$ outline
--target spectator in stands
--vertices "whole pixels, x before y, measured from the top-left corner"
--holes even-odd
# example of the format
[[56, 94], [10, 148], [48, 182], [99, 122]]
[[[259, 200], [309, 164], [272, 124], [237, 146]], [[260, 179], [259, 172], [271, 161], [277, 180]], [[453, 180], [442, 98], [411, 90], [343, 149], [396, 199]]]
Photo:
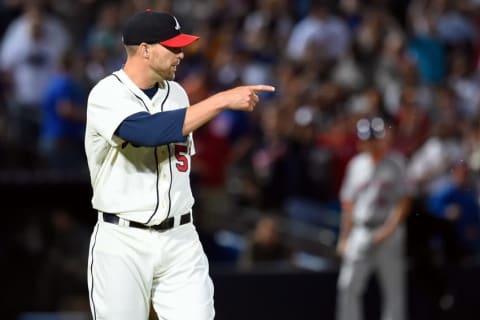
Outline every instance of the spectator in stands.
[[379, 54], [378, 60], [371, 69], [372, 69], [374, 85], [379, 88], [384, 96], [384, 98], [390, 114], [393, 114], [398, 111], [399, 101], [404, 80], [402, 70], [404, 66], [408, 61], [405, 50], [405, 37], [403, 33], [397, 30], [388, 33], [384, 38], [382, 42], [382, 48]]
[[475, 27], [472, 20], [464, 13], [461, 7], [461, 3], [458, 1], [433, 0], [431, 5], [437, 8], [436, 16], [434, 20], [434, 26], [439, 37], [448, 47], [459, 47], [470, 46], [478, 35], [478, 31]]
[[45, 8], [45, 1], [39, 0], [25, 0], [22, 15], [11, 22], [2, 40], [0, 50], [0, 70], [6, 74], [5, 78], [9, 80], [8, 100], [11, 125], [16, 132], [14, 136], [17, 143], [23, 146], [35, 145], [37, 141], [39, 124], [41, 120], [41, 102], [49, 79], [53, 74], [60, 58], [61, 53], [69, 46], [70, 37], [66, 30], [54, 16], [49, 15]]
[[478, 192], [471, 178], [467, 162], [461, 160], [453, 164], [448, 178], [430, 194], [428, 201], [430, 213], [450, 223], [456, 231], [458, 241], [456, 241], [457, 246], [453, 248], [451, 253], [456, 255], [459, 258], [471, 257], [472, 255], [480, 253], [480, 207], [478, 203]]
[[88, 60], [85, 67], [90, 86], [94, 84], [107, 75], [118, 69], [124, 59], [123, 48], [118, 40], [120, 37], [120, 18], [118, 12], [120, 8], [120, 4], [113, 2], [106, 2], [100, 6], [93, 26], [88, 30], [86, 38], [86, 44], [88, 55]]
[[441, 41], [435, 27], [436, 16], [438, 12], [434, 3], [435, 1], [422, 1], [411, 1], [409, 5], [407, 17], [408, 23], [408, 30], [412, 33], [408, 43], [409, 53], [415, 61], [418, 66], [422, 82], [432, 85], [440, 85], [444, 80], [447, 73], [447, 52], [445, 44]]
[[280, 107], [274, 104], [266, 107], [260, 110], [259, 129], [260, 134], [255, 141], [252, 146], [249, 157], [249, 165], [256, 184], [258, 187], [260, 195], [260, 208], [265, 209], [279, 209], [283, 200], [283, 186], [280, 180], [284, 177], [276, 174], [276, 167], [279, 160], [283, 157], [286, 150], [285, 134], [282, 130], [282, 124], [287, 123], [285, 113]]
[[315, 106], [306, 104], [298, 107], [294, 114], [294, 129], [286, 140], [284, 155], [278, 161], [273, 175], [277, 176], [276, 182], [280, 181], [283, 192], [283, 209], [289, 218], [301, 222], [321, 226], [325, 225], [324, 219], [329, 211], [325, 206], [334, 196], [331, 183], [333, 174], [332, 169], [332, 155], [330, 150], [317, 142], [315, 124], [316, 113]]
[[414, 153], [409, 163], [409, 175], [418, 187], [420, 193], [427, 195], [443, 180], [452, 164], [461, 159], [465, 159], [466, 153], [466, 149], [462, 142], [462, 137], [457, 127], [457, 123], [445, 122], [436, 123], [432, 133], [428, 138]]
[[318, 57], [323, 57], [327, 60], [331, 59], [335, 60], [343, 56], [348, 50], [350, 43], [350, 35], [349, 30], [345, 22], [337, 16], [332, 13], [330, 6], [325, 0], [312, 1], [308, 15], [301, 20], [294, 26], [290, 37], [287, 43], [286, 51], [289, 58], [295, 61], [303, 61], [306, 57], [309, 47], [314, 49]]
[[437, 86], [435, 89], [432, 108], [429, 111], [429, 118], [434, 124], [443, 123], [449, 123], [447, 122], [456, 123], [461, 128], [467, 118], [466, 116], [459, 107], [456, 92], [447, 85], [442, 86]]
[[252, 268], [265, 266], [274, 267], [290, 267], [291, 259], [291, 249], [284, 242], [281, 236], [281, 230], [278, 222], [273, 216], [264, 216], [257, 221], [253, 234], [247, 243], [247, 247], [239, 261], [241, 268]]
[[377, 78], [378, 69], [386, 68], [386, 72], [392, 73], [387, 80], [397, 80], [397, 69], [401, 66], [397, 64], [402, 60], [401, 35], [395, 22], [389, 13], [378, 8], [370, 7], [364, 10], [361, 22], [354, 34], [355, 38], [355, 42], [361, 55], [361, 61], [364, 67], [363, 69], [369, 82], [374, 81], [377, 86], [384, 90], [384, 86], [388, 86], [391, 82], [379, 83], [376, 78]]
[[58, 71], [48, 82], [43, 101], [43, 120], [41, 124], [41, 133], [38, 147], [39, 153], [43, 158], [48, 168], [65, 169], [72, 169], [76, 171], [81, 168], [85, 168], [84, 141], [86, 114], [86, 96], [85, 89], [81, 83], [83, 72], [84, 61], [82, 56], [69, 49], [62, 55]]
[[248, 48], [258, 56], [258, 58], [274, 61], [279, 58], [278, 56], [287, 41], [293, 26], [293, 19], [289, 13], [286, 0], [256, 0], [255, 9], [246, 15], [242, 31], [243, 37], [243, 41]]
[[450, 54], [451, 61], [450, 66], [450, 71], [448, 79], [448, 84], [455, 93], [459, 110], [465, 118], [474, 118], [480, 116], [480, 92], [478, 89], [480, 85], [480, 80], [475, 72], [473, 62], [470, 56], [472, 54], [468, 51], [462, 50], [456, 50]]
[[402, 89], [399, 110], [393, 115], [397, 128], [398, 128], [393, 147], [398, 151], [408, 158], [410, 158], [425, 141], [429, 137], [430, 131], [430, 120], [427, 113], [418, 101], [417, 92], [417, 88], [410, 86]]

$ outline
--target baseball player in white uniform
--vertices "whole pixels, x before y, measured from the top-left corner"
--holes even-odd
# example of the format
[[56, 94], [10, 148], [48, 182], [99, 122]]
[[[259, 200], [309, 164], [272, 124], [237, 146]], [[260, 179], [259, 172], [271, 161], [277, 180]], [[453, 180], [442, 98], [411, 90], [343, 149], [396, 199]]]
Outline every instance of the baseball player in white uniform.
[[363, 320], [362, 297], [371, 273], [377, 271], [383, 301], [381, 315], [381, 320], [405, 320], [405, 296], [404, 229], [403, 222], [410, 209], [410, 188], [406, 182], [405, 169], [405, 160], [401, 155], [389, 150], [390, 130], [386, 130], [384, 121], [380, 118], [358, 120], [357, 131], [363, 150], [350, 160], [340, 193], [342, 208], [342, 220], [339, 240], [337, 248], [340, 255], [343, 259], [338, 281], [337, 320]]
[[93, 319], [124, 320], [148, 319], [151, 304], [160, 320], [191, 320], [214, 319], [213, 287], [208, 270], [208, 263], [192, 221], [192, 208], [194, 201], [190, 187], [189, 176], [194, 148], [192, 132], [225, 109], [252, 111], [259, 100], [257, 91], [274, 91], [273, 87], [265, 85], [242, 86], [218, 93], [190, 107], [186, 92], [174, 79], [177, 67], [184, 56], [182, 48], [196, 41], [199, 37], [182, 33], [178, 20], [171, 14], [147, 10], [132, 16], [125, 25], [122, 38], [128, 56], [123, 68], [101, 80], [89, 93], [85, 145], [93, 191], [92, 205], [98, 212], [98, 220], [91, 237], [88, 270], [89, 297]]

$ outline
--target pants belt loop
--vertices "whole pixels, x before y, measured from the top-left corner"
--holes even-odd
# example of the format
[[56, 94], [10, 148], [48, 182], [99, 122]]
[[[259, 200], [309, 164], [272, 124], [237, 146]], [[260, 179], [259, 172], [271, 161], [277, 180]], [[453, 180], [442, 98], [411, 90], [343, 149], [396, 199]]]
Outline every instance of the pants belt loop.
[[128, 221], [124, 219], [119, 217], [119, 221], [118, 225], [120, 226], [127, 227], [130, 225], [129, 221]]
[[192, 215], [190, 211], [189, 213], [181, 215], [179, 218], [179, 222], [178, 225], [182, 225], [192, 221]]

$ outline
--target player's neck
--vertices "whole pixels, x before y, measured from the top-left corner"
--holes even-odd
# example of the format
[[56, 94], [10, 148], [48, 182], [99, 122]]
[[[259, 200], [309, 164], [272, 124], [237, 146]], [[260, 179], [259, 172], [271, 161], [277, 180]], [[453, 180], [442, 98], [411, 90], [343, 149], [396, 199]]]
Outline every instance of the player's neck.
[[124, 71], [127, 75], [138, 88], [143, 89], [148, 89], [153, 87], [158, 84], [161, 89], [163, 86], [163, 81], [159, 81], [158, 79], [154, 79], [148, 76], [149, 74], [149, 70], [144, 68], [140, 65], [133, 62], [127, 61], [123, 68]]
[[382, 161], [385, 157], [386, 156], [386, 152], [384, 151], [378, 151], [374, 152], [369, 152], [370, 155], [374, 163], [378, 163]]

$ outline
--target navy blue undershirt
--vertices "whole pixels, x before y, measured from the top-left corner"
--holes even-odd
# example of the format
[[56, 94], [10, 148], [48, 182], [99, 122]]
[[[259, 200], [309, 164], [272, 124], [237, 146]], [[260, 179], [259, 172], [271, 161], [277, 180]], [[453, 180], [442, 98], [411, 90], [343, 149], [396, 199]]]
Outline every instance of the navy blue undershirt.
[[157, 92], [158, 90], [158, 83], [154, 83], [156, 84], [152, 87], [148, 89], [142, 89], [143, 93], [144, 92], [151, 100]]
[[[186, 110], [186, 108], [176, 110], [161, 112], [153, 114], [146, 112], [138, 112], [124, 119], [115, 132], [115, 134], [124, 140], [138, 146], [153, 147], [178, 142], [185, 142], [186, 138], [182, 133]], [[158, 84], [149, 89], [144, 89], [143, 91], [151, 100], [158, 90]]]

